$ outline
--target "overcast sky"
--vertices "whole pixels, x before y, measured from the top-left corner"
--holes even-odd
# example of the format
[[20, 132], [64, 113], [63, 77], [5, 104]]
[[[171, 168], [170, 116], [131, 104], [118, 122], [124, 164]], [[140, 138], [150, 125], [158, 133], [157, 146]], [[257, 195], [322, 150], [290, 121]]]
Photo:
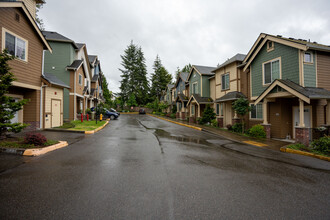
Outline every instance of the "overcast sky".
[[132, 40], [141, 47], [145, 55], [149, 76], [152, 71], [152, 66], [157, 54], [159, 55], [165, 68], [174, 76], [177, 67], [182, 67], [189, 63], [197, 65], [214, 66], [223, 62], [237, 53], [247, 54], [252, 45], [261, 32], [288, 37], [300, 38], [330, 45], [330, 2], [326, 0], [307, 1], [303, 0], [296, 1], [282, 0], [275, 1], [247, 0], [144, 0], [48, 0], [39, 14], [45, 24], [46, 30], [55, 31], [79, 43], [87, 43], [88, 54], [97, 55], [101, 62], [101, 68], [107, 78], [110, 91], [119, 92], [120, 80], [121, 56]]

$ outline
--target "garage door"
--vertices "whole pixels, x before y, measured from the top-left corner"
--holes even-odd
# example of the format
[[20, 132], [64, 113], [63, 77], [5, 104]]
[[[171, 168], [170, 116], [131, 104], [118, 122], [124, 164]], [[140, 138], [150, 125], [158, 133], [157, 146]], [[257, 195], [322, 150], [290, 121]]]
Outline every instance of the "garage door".
[[61, 101], [59, 100], [52, 100], [52, 126], [50, 127], [56, 127], [61, 126]]

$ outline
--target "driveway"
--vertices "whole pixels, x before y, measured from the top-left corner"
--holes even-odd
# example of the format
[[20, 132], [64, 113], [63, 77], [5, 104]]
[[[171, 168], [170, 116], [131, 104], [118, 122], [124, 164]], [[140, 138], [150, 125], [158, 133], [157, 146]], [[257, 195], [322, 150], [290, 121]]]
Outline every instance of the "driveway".
[[288, 154], [238, 143], [207, 133], [184, 127], [145, 115], [122, 115], [118, 120], [114, 120], [104, 129], [64, 148], [36, 158], [16, 168], [8, 170], [0, 174], [0, 219], [14, 218], [19, 219], [223, 219], [330, 219], [330, 166], [328, 162], [302, 156]]

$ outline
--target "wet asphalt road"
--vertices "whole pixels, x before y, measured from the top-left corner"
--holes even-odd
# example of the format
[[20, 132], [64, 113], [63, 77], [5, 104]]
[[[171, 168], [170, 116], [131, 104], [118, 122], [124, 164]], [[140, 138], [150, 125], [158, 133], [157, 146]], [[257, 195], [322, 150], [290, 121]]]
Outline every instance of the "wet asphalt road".
[[31, 158], [23, 164], [0, 174], [0, 219], [330, 219], [330, 163], [312, 158], [278, 152], [233, 142], [211, 134], [184, 127], [145, 115], [122, 115], [119, 120], [111, 121], [106, 128], [94, 135], [89, 136], [64, 148], [36, 158]]

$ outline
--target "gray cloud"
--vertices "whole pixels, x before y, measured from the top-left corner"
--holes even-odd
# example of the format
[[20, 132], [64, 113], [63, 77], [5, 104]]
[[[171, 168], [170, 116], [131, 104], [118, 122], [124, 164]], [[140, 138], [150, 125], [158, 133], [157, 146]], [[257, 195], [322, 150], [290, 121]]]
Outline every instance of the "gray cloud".
[[258, 36], [261, 32], [283, 36], [307, 39], [330, 45], [330, 24], [329, 19], [330, 5], [328, 1], [316, 1], [312, 2], [303, 0], [299, 1], [265, 1], [255, 0], [247, 1], [241, 0], [237, 1], [221, 0], [168, 0], [164, 1], [156, 0], [104, 0], [90, 1], [86, 0], [54, 1], [48, 0], [41, 11], [40, 16], [44, 21], [47, 30], [56, 31], [78, 42], [86, 43], [89, 54], [97, 54], [101, 61], [101, 65], [109, 83], [110, 91], [119, 92], [119, 86], [121, 61], [120, 57], [131, 40], [142, 47], [147, 61], [148, 73], [152, 73], [152, 65], [158, 53], [165, 67], [174, 75], [176, 68], [181, 67], [189, 63], [203, 65], [215, 66], [237, 53], [247, 53]]

